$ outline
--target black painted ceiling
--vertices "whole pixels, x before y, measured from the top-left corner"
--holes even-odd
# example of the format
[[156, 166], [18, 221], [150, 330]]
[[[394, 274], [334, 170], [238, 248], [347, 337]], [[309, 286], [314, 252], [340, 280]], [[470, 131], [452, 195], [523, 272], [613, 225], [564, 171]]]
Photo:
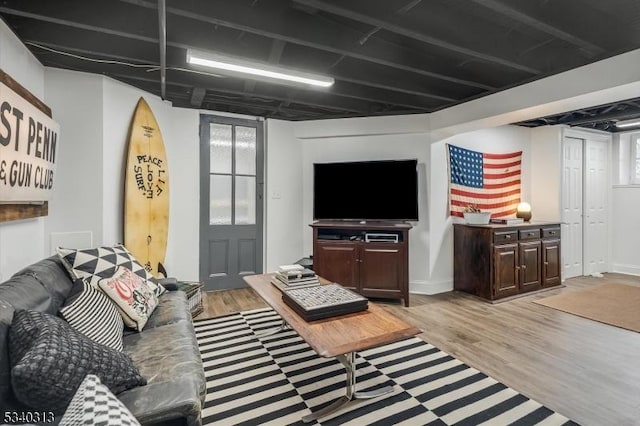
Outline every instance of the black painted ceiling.
[[[162, 29], [166, 29], [166, 82], [164, 98], [179, 106], [296, 120], [419, 113], [431, 112], [629, 51], [640, 48], [640, 0], [287, 0], [165, 0], [137, 0], [103, 1], [73, 0], [1, 0], [0, 15], [44, 65], [103, 74], [161, 96]], [[239, 78], [188, 72], [194, 68], [185, 63], [188, 46], [331, 76], [337, 81], [329, 89], [307, 89]], [[534, 126], [576, 117], [592, 127], [600, 128], [588, 119], [604, 114], [613, 120], [616, 111], [634, 108], [639, 115], [638, 99], [519, 124]], [[167, 21], [159, 18], [164, 10]]]

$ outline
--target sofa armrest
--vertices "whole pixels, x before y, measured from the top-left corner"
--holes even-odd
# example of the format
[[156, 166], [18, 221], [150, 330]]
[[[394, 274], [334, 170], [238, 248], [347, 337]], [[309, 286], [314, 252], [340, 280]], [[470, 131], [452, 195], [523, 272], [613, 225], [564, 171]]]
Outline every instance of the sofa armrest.
[[176, 278], [172, 277], [168, 277], [166, 278], [156, 279], [156, 281], [169, 291], [175, 291], [179, 288], [178, 287], [177, 285], [178, 281]]

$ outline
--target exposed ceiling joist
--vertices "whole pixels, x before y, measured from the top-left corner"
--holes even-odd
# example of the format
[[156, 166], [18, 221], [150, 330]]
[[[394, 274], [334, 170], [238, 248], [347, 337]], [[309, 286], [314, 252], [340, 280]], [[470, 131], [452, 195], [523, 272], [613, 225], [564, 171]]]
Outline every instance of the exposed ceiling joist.
[[[421, 84], [417, 82], [413, 83], [405, 79], [401, 82], [397, 82], [403, 87], [398, 87], [387, 84], [383, 81], [367, 78], [358, 72], [351, 75], [334, 75], [335, 78], [357, 83], [377, 88], [420, 96], [433, 99], [456, 102], [460, 100], [455, 98], [445, 96], [420, 90]], [[117, 31], [102, 27], [90, 26], [75, 22], [30, 13], [26, 13], [5, 8], [0, 8], [0, 12], [8, 13], [52, 23], [90, 31], [113, 35], [120, 37], [152, 43], [156, 45], [160, 40], [121, 31]], [[167, 46], [185, 49], [189, 46], [182, 43], [166, 42]]]
[[[270, 64], [278, 65], [283, 52], [286, 45], [286, 42], [275, 38], [272, 42], [268, 60]], [[247, 80], [245, 83], [245, 89], [247, 92], [251, 92], [255, 89], [256, 81], [254, 80]]]
[[598, 46], [560, 29], [517, 10], [505, 3], [494, 0], [471, 0], [476, 3], [504, 15], [513, 20], [550, 35], [554, 37], [565, 41], [581, 48], [592, 56], [598, 55], [606, 51]]
[[297, 3], [316, 8], [320, 10], [374, 26], [410, 38], [467, 56], [483, 61], [497, 64], [536, 75], [541, 73], [539, 70], [502, 58], [489, 54], [470, 49], [414, 31], [392, 23], [368, 16], [364, 14], [333, 5], [320, 0], [291, 0]]
[[[267, 93], [256, 92], [252, 93], [240, 90], [235, 90], [216, 87], [209, 90], [213, 93], [218, 93], [243, 97], [254, 101], [258, 99], [266, 100], [271, 99], [282, 102], [288, 101], [294, 103], [307, 106], [311, 108], [315, 108], [333, 111], [337, 113], [354, 112], [362, 114], [366, 112], [365, 104], [360, 102], [359, 107], [346, 107], [342, 105], [333, 104], [328, 101], [320, 99], [311, 100], [304, 98], [293, 96], [287, 98], [275, 96]], [[111, 74], [115, 79], [125, 79], [135, 81], [148, 82], [150, 83], [156, 81], [153, 78], [120, 74]], [[191, 89], [191, 85], [174, 77], [167, 83], [172, 86], [182, 87], [186, 89]]]
[[517, 123], [513, 123], [526, 127], [537, 127], [541, 125], [564, 125], [586, 127], [604, 131], [615, 132], [627, 131], [616, 127], [616, 123], [621, 120], [640, 118], [640, 98], [624, 100], [603, 105], [566, 112], [559, 114], [538, 118]]
[[194, 87], [190, 98], [190, 105], [195, 106], [193, 107], [200, 108], [202, 105], [202, 101], [204, 100], [206, 93], [206, 89], [203, 87]]
[[89, 31], [94, 31], [115, 36], [133, 39], [147, 42], [155, 44], [159, 42], [158, 38], [149, 37], [111, 29], [103, 27], [96, 27], [96, 26], [53, 17], [24, 11], [6, 7], [0, 7], [0, 13], [5, 14], [22, 17], [55, 24], [65, 26], [81, 29]]
[[[493, 85], [441, 72], [432, 71], [438, 65], [426, 61], [419, 63], [415, 55], [404, 58], [399, 62], [397, 51], [398, 47], [382, 40], [369, 40], [366, 46], [357, 48], [348, 40], [358, 40], [362, 35], [356, 31], [343, 27], [333, 26], [329, 23], [315, 23], [307, 21], [301, 16], [296, 16], [292, 21], [303, 20], [295, 32], [295, 36], [282, 32], [283, 26], [278, 24], [282, 21], [282, 16], [271, 16], [268, 11], [262, 11], [257, 19], [249, 13], [234, 11], [224, 7], [223, 0], [208, 0], [209, 5], [219, 7], [215, 17], [208, 16], [181, 8], [167, 7], [167, 13], [198, 21], [229, 28], [304, 46], [406, 71], [456, 84], [488, 90], [497, 89]], [[152, 9], [156, 7], [154, 3], [144, 0], [120, 0], [120, 1]], [[322, 33], [318, 31], [318, 27], [323, 27]]]

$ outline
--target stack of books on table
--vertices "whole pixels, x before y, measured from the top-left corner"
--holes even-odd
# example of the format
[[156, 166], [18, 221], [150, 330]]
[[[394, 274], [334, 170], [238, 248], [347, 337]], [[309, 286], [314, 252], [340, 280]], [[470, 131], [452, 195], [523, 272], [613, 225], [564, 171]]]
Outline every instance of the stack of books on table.
[[286, 289], [319, 285], [320, 283], [318, 277], [313, 270], [304, 267], [300, 265], [282, 265], [274, 275], [272, 279], [272, 283], [282, 290]]

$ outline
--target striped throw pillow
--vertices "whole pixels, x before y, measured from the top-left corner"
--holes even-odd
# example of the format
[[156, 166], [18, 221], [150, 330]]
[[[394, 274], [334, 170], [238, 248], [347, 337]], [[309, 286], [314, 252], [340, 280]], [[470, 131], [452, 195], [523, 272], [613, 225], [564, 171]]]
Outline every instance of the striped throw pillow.
[[122, 317], [113, 303], [103, 292], [89, 284], [84, 279], [80, 279], [75, 282], [70, 295], [64, 305], [60, 310], [60, 314], [71, 327], [97, 343], [102, 344], [119, 351], [123, 350], [123, 336], [124, 324]]

